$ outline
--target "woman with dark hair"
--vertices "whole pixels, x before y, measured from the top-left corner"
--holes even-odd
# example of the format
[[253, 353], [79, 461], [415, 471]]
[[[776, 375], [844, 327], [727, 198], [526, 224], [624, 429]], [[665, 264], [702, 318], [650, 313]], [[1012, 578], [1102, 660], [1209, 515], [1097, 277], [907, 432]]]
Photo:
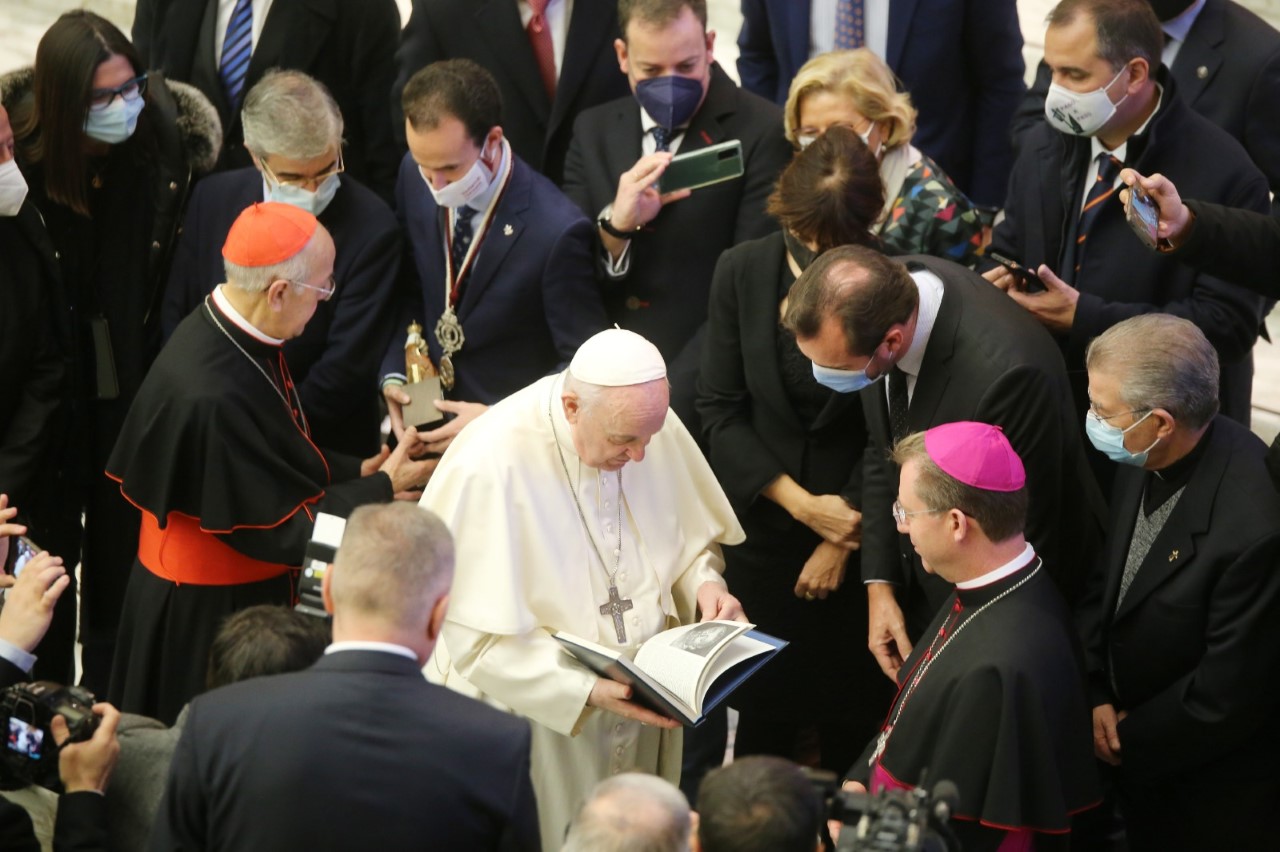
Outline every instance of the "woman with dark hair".
[[744, 544], [726, 549], [726, 579], [751, 619], [767, 632], [791, 640], [791, 646], [733, 696], [740, 715], [734, 754], [774, 754], [844, 773], [876, 730], [891, 688], [865, 646], [867, 611], [859, 574], [861, 460], [866, 440], [862, 409], [856, 394], [836, 394], [814, 381], [811, 364], [779, 322], [792, 284], [810, 262], [825, 250], [848, 243], [879, 246], [872, 232], [885, 198], [876, 159], [854, 131], [836, 125], [800, 152], [780, 177], [768, 208], [783, 226], [780, 233], [736, 246], [722, 254], [713, 279], [698, 403], [711, 464], [748, 535]]
[[[29, 186], [29, 200], [43, 220], [46, 260], [61, 288], [54, 295], [72, 403], [57, 420], [61, 433], [51, 443], [45, 499], [29, 507], [35, 524], [30, 533], [39, 544], [64, 555], [69, 565], [82, 559], [81, 630], [85, 684], [99, 694], [105, 694], [119, 610], [137, 543], [138, 516], [102, 471], [134, 394], [158, 347], [158, 305], [188, 190], [196, 175], [211, 168], [222, 139], [215, 110], [197, 91], [146, 72], [128, 39], [113, 24], [90, 12], [76, 9], [61, 16], [39, 41], [34, 68], [11, 72], [0, 79], [0, 88], [15, 131], [17, 160]], [[41, 676], [69, 681], [76, 596], [68, 594], [40, 654]], [[79, 523], [82, 510], [86, 516], [82, 556]]]

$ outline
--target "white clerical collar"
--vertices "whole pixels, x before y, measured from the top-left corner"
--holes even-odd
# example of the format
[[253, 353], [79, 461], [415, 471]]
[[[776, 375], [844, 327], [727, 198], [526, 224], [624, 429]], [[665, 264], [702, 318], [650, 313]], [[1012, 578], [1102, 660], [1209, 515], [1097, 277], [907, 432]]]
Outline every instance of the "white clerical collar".
[[372, 651], [388, 653], [408, 658], [416, 663], [418, 659], [417, 654], [407, 647], [398, 644], [376, 641], [353, 641], [332, 642], [325, 650], [325, 655], [349, 651]]
[[1152, 120], [1158, 113], [1163, 99], [1163, 87], [1157, 83], [1157, 101], [1156, 106], [1140, 127], [1124, 141], [1113, 150], [1108, 150], [1103, 144], [1097, 135], [1091, 136], [1091, 159], [1096, 160], [1099, 155], [1105, 153], [1112, 155], [1123, 163], [1126, 159], [1128, 142], [1135, 137], [1144, 133]]
[[1183, 12], [1171, 19], [1161, 23], [1162, 30], [1170, 39], [1180, 42], [1185, 42], [1189, 32], [1205, 4], [1205, 0], [1197, 0], [1197, 2]]
[[897, 362], [898, 368], [908, 375], [918, 376], [931, 333], [937, 318], [944, 292], [944, 284], [936, 274], [926, 268], [910, 272], [910, 276], [918, 288], [919, 301], [915, 328], [911, 344], [906, 353]]
[[494, 195], [504, 185], [505, 175], [512, 166], [510, 144], [504, 136], [501, 140], [502, 152], [497, 173], [486, 189], [468, 203], [469, 207], [477, 211], [477, 216], [487, 209]]
[[230, 286], [224, 283], [215, 288], [212, 294], [213, 300], [218, 308], [238, 327], [247, 334], [259, 341], [266, 344], [278, 347], [284, 344], [284, 340], [271, 337], [263, 333], [250, 323], [233, 305], [223, 292], [223, 287]]
[[956, 588], [960, 590], [970, 590], [980, 588], [999, 581], [1026, 567], [1036, 557], [1031, 543], [1027, 543], [1023, 551], [1011, 561], [992, 571], [970, 580], [956, 583]]

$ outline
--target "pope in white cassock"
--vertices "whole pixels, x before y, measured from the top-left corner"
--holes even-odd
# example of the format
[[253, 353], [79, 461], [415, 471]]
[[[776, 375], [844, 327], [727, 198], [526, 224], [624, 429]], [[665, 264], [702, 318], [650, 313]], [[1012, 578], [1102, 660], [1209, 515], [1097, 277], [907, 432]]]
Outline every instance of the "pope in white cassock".
[[650, 342], [631, 332], [612, 328], [584, 342], [566, 372], [539, 380], [490, 408], [459, 434], [434, 472], [420, 504], [441, 516], [455, 536], [458, 563], [442, 638], [426, 668], [428, 678], [521, 715], [533, 722], [532, 768], [544, 849], [560, 849], [569, 820], [597, 782], [612, 774], [636, 769], [679, 781], [682, 735], [679, 725], [630, 701], [630, 687], [596, 676], [563, 651], [551, 637], [559, 629], [629, 653], [657, 632], [700, 619], [745, 619], [740, 603], [726, 590], [720, 546], [745, 539], [729, 503], [688, 431], [668, 407], [669, 395], [663, 358]]

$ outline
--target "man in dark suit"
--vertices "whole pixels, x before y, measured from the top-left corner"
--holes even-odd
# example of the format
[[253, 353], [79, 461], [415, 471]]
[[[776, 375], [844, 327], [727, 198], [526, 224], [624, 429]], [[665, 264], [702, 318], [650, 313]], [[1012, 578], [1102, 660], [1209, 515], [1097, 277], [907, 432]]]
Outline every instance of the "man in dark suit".
[[[863, 477], [862, 567], [870, 604], [869, 644], [886, 675], [895, 676], [916, 638], [953, 587], [925, 571], [906, 538], [898, 534], [892, 511], [899, 475], [887, 453], [904, 435], [949, 422], [972, 420], [999, 426], [1026, 465], [1029, 496], [1027, 535], [1067, 599], [1072, 601], [1084, 583], [1084, 569], [1101, 536], [1101, 498], [1085, 463], [1079, 428], [1061, 355], [1047, 333], [977, 275], [949, 261], [921, 256], [892, 260], [868, 248], [849, 246], [827, 251], [802, 274], [790, 292], [784, 323], [811, 362], [818, 381], [840, 392], [861, 391], [869, 438]], [[887, 388], [877, 382], [888, 375]]]
[[[913, 144], [931, 156], [967, 195], [979, 205], [996, 208], [1003, 202], [1007, 175], [1014, 159], [1006, 128], [1024, 94], [1022, 40], [1015, 0], [898, 0], [866, 3], [863, 38], [843, 42], [837, 32], [838, 2], [816, 3], [808, 0], [741, 0], [743, 23], [738, 39], [740, 54], [737, 65], [743, 88], [782, 104], [797, 70], [814, 55], [840, 47], [867, 47], [886, 61], [910, 94], [919, 115]], [[853, 0], [854, 10], [864, 6], [862, 0]]]
[[1249, 423], [1253, 368], [1252, 352], [1263, 318], [1263, 299], [1145, 249], [1134, 237], [1115, 195], [1121, 165], [1169, 176], [1193, 196], [1263, 212], [1269, 207], [1266, 180], [1234, 139], [1186, 106], [1159, 60], [1162, 37], [1157, 19], [1145, 0], [1064, 0], [1054, 8], [1046, 34], [1046, 60], [1053, 69], [1055, 84], [1046, 108], [1049, 119], [1028, 132], [1010, 181], [1005, 220], [994, 229], [992, 249], [1036, 270], [1038, 292], [1030, 292], [1003, 266], [984, 273], [1055, 335], [1063, 348], [1081, 416], [1087, 406], [1082, 369], [1086, 342], [1120, 320], [1157, 310], [1183, 316], [1198, 324], [1218, 351], [1222, 372], [1219, 388], [1224, 415]]
[[1243, 427], [1217, 415], [1217, 355], [1200, 330], [1184, 319], [1152, 313], [1116, 325], [1091, 343], [1087, 356], [1090, 403], [1087, 428], [1093, 446], [1121, 465], [1115, 479], [1107, 544], [1081, 616], [1086, 641], [1097, 756], [1112, 765], [1131, 850], [1266, 848], [1275, 841], [1270, 809], [1280, 789], [1275, 769], [1280, 747], [1275, 715], [1280, 705], [1280, 684], [1272, 675], [1280, 661], [1280, 500], [1264, 469], [1265, 444]]
[[[1183, 102], [1237, 139], [1267, 178], [1272, 192], [1280, 194], [1280, 113], [1273, 106], [1280, 101], [1280, 33], [1266, 21], [1233, 0], [1150, 0], [1166, 37], [1161, 59], [1174, 79]], [[1041, 61], [1035, 82], [1014, 118], [1013, 129], [1016, 147], [1023, 133], [1043, 121], [1043, 105], [1053, 75], [1048, 65]]]
[[401, 24], [395, 0], [274, 0], [264, 17], [259, 3], [250, 0], [138, 0], [131, 38], [147, 67], [163, 70], [169, 78], [193, 84], [217, 107], [225, 134], [219, 169], [239, 168], [250, 164], [239, 113], [243, 97], [269, 68], [302, 70], [328, 86], [346, 119], [346, 165], [351, 174], [388, 200], [391, 196], [398, 156], [386, 107], [386, 96], [395, 77], [394, 54]]
[[538, 825], [530, 775], [530, 730], [527, 722], [426, 681], [421, 674], [443, 624], [454, 567], [454, 548], [448, 531], [437, 517], [411, 504], [399, 502], [355, 511], [351, 516], [335, 561], [326, 571], [322, 587], [326, 610], [333, 614], [333, 642], [320, 662], [306, 671], [243, 682], [199, 696], [190, 706], [152, 838], [152, 849], [257, 850], [366, 849], [374, 838], [379, 849], [539, 849]]
[[[653, 341], [666, 360], [672, 387], [671, 406], [694, 434], [699, 434], [693, 401], [712, 273], [721, 251], [739, 242], [764, 236], [777, 227], [764, 210], [767, 197], [792, 152], [782, 133], [779, 108], [735, 86], [713, 60], [714, 33], [707, 31], [705, 0], [619, 0], [619, 20], [624, 37], [615, 41], [618, 62], [635, 93], [584, 112], [576, 122], [566, 166], [565, 191], [599, 227], [610, 320]], [[656, 183], [673, 156], [730, 140], [741, 141], [745, 172], [742, 177], [698, 190], [661, 194]]]
[[518, 157], [559, 185], [575, 119], [582, 110], [627, 94], [626, 77], [619, 71], [611, 43], [618, 30], [614, 0], [573, 1], [567, 0], [413, 0], [412, 14], [404, 30], [396, 57], [398, 75], [393, 92], [393, 118], [397, 135], [402, 135], [400, 95], [409, 78], [424, 66], [443, 59], [464, 58], [477, 62], [494, 76], [503, 98], [503, 131]]
[[246, 145], [255, 166], [214, 175], [199, 182], [191, 200], [169, 278], [162, 310], [162, 328], [166, 341], [177, 325], [226, 279], [221, 250], [233, 222], [251, 204], [265, 200], [286, 202], [314, 214], [330, 232], [336, 249], [334, 297], [320, 303], [302, 335], [285, 343], [284, 350], [317, 445], [364, 458], [378, 451], [380, 413], [376, 388], [381, 352], [393, 336], [395, 284], [400, 265], [401, 238], [398, 224], [388, 205], [342, 169], [343, 115], [323, 85], [299, 71], [271, 71], [248, 94], [243, 112]]
[[[469, 59], [439, 61], [414, 75], [402, 93], [410, 153], [403, 159], [397, 189], [397, 214], [407, 236], [400, 329], [420, 321], [433, 363], [439, 364], [448, 398], [437, 405], [455, 419], [422, 435], [433, 451], [442, 452], [454, 435], [488, 405], [568, 363], [580, 344], [607, 325], [592, 262], [592, 226], [555, 186], [516, 155], [504, 136], [501, 93], [491, 74]], [[401, 406], [410, 402], [404, 391], [405, 344], [399, 336], [386, 347], [383, 364], [384, 390], [397, 436], [403, 428]]]

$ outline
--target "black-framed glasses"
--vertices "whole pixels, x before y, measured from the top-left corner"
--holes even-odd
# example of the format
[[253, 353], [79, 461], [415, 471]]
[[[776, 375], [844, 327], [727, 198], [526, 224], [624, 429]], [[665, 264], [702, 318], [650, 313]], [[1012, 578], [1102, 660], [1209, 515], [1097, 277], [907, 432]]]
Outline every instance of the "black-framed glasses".
[[265, 175], [275, 184], [285, 186], [303, 187], [309, 183], [319, 184], [330, 177], [345, 172], [344, 158], [339, 148], [335, 164], [325, 171], [311, 176], [282, 179], [277, 176], [267, 163], [265, 156], [259, 156], [258, 161]]
[[322, 294], [320, 297], [321, 302], [330, 300], [336, 291], [336, 281], [335, 277], [331, 275], [328, 279], [325, 286], [317, 286], [298, 281], [287, 279], [290, 283], [300, 287], [316, 291]]
[[90, 111], [101, 111], [107, 109], [114, 101], [117, 96], [125, 100], [133, 100], [144, 95], [147, 85], [148, 74], [144, 73], [115, 88], [99, 89], [93, 89], [90, 93]]

